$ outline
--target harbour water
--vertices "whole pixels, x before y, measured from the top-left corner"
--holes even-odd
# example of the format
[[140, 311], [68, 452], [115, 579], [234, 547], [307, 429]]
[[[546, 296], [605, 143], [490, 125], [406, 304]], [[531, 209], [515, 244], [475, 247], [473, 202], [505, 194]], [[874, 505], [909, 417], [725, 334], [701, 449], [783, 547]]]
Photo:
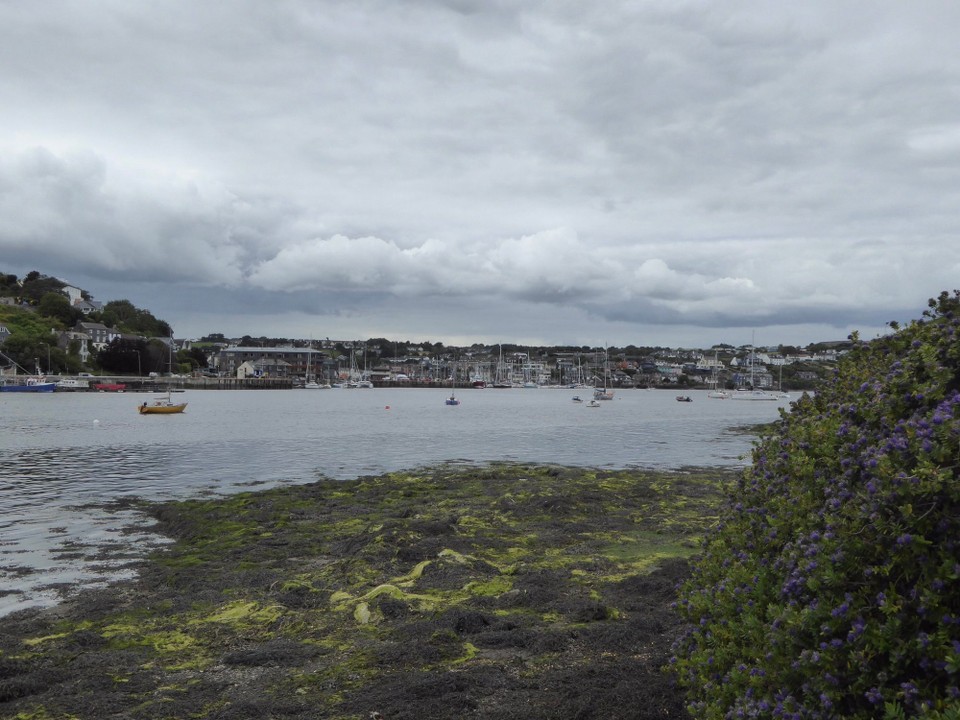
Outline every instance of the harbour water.
[[102, 393], [3, 394], [0, 418], [0, 616], [26, 607], [52, 604], [77, 588], [127, 576], [130, 562], [163, 540], [149, 532], [149, 521], [123, 504], [131, 498], [159, 500], [219, 495], [309, 481], [321, 476], [341, 479], [446, 462], [475, 463], [514, 461], [608, 468], [632, 467], [666, 469], [688, 466], [740, 466], [748, 463], [753, 439], [739, 428], [775, 420], [788, 402], [736, 402], [708, 399], [705, 392], [688, 391], [694, 402], [680, 403], [670, 391], [622, 390], [596, 408], [589, 407], [590, 390], [462, 390], [460, 406], [444, 405], [450, 390], [398, 389], [338, 389], [286, 391], [193, 391], [179, 396], [190, 403], [184, 415], [138, 415], [137, 406], [146, 395]]

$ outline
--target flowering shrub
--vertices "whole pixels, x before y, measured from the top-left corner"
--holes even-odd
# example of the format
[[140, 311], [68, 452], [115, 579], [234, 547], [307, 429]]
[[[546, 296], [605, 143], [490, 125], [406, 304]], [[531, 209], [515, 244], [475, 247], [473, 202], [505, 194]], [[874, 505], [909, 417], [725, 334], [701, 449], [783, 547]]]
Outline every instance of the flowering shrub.
[[690, 626], [675, 647], [674, 668], [687, 692], [693, 717], [715, 720], [722, 718], [960, 718], [960, 302], [960, 291], [931, 300], [924, 317], [884, 338], [860, 344], [840, 362], [836, 375], [812, 397], [804, 397], [755, 444], [752, 466], [743, 473], [680, 594], [678, 608]]

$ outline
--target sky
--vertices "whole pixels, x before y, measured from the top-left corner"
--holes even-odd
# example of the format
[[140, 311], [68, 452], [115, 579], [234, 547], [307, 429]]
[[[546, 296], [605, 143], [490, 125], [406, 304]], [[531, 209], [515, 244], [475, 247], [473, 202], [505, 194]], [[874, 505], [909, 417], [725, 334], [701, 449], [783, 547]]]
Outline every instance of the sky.
[[123, 0], [0, 1], [0, 271], [21, 276], [34, 269], [87, 290], [99, 301], [125, 299], [168, 322], [178, 338], [224, 335], [544, 345], [709, 347], [714, 344], [797, 345], [887, 334], [889, 323], [920, 318], [930, 298], [960, 285], [960, 54], [956, 50], [960, 3], [943, 2], [600, 0], [225, 0], [142, 2]]

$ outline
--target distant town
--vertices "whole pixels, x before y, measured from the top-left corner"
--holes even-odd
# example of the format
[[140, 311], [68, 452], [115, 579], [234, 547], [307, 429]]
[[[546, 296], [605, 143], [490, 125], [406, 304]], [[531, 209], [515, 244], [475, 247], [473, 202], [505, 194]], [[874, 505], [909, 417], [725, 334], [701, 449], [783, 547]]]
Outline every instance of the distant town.
[[852, 344], [850, 340], [821, 342], [805, 347], [757, 347], [720, 344], [711, 348], [526, 346], [509, 343], [455, 347], [441, 343], [400, 341], [383, 338], [323, 340], [242, 336], [234, 339], [215, 333], [196, 339], [176, 339], [170, 325], [126, 300], [98, 303], [89, 292], [35, 271], [22, 278], [0, 272], [0, 373], [5, 377], [24, 375], [67, 376], [181, 377], [207, 381], [229, 379], [233, 388], [269, 378], [279, 382], [267, 386], [316, 388], [397, 386], [514, 387], [692, 387], [802, 390], [815, 388]]

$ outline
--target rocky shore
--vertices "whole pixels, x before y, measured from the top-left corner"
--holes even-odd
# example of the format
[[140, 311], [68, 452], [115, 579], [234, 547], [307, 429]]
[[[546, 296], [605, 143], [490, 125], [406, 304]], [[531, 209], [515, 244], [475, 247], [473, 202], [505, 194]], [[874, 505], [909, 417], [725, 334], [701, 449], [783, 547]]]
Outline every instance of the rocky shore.
[[142, 562], [136, 579], [81, 593], [55, 608], [23, 611], [0, 620], [0, 716], [24, 719], [109, 718], [246, 718], [439, 719], [471, 717], [499, 720], [687, 718], [682, 699], [665, 667], [680, 624], [670, 605], [702, 533], [715, 519], [723, 488], [734, 476], [727, 471], [691, 469], [677, 472], [609, 471], [503, 464], [483, 468], [447, 466], [341, 481], [331, 480], [216, 499], [142, 506], [174, 542]]

